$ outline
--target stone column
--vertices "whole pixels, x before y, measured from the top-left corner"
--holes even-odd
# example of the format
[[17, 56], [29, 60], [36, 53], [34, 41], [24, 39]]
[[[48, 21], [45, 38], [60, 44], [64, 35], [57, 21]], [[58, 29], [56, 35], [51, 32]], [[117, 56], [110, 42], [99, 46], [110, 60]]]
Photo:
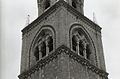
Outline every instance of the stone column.
[[82, 41], [83, 47], [84, 47], [83, 54], [85, 58], [86, 59], [87, 59], [87, 55], [86, 51], [87, 43], [84, 41]]
[[46, 56], [48, 56], [49, 52], [48, 42], [48, 38], [47, 37], [45, 41], [46, 47]]
[[39, 51], [39, 61], [42, 57], [42, 55], [41, 48], [42, 44], [41, 43], [38, 45]]
[[77, 47], [76, 45], [77, 54], [80, 55], [79, 52], [79, 41], [77, 41]]

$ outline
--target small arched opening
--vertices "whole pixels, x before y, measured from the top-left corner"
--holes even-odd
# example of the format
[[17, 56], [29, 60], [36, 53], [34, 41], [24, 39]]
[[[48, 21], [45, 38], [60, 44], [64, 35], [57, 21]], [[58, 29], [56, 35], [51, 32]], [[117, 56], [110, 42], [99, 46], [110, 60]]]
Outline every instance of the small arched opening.
[[45, 3], [45, 8], [46, 10], [49, 6], [50, 8], [50, 0], [46, 0]]
[[72, 6], [75, 8], [77, 8], [77, 5], [76, 0], [72, 0]]

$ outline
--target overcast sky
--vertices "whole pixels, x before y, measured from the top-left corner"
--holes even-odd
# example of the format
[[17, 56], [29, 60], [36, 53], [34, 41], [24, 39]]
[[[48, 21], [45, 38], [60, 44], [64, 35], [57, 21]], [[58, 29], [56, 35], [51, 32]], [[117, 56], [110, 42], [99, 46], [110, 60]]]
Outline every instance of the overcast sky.
[[[1, 41], [2, 45], [1, 50], [2, 48], [2, 52], [0, 55], [0, 69], [1, 67], [0, 79], [18, 79], [17, 77], [19, 74], [20, 68], [20, 64], [21, 46], [21, 28], [22, 30], [25, 26], [26, 22], [26, 18], [29, 13], [31, 22], [37, 18], [37, 0], [2, 0], [2, 2], [0, 6], [2, 6], [0, 10], [1, 13], [0, 14], [2, 18], [1, 24], [2, 22], [2, 27], [0, 32], [2, 36], [0, 37], [2, 37], [0, 41]], [[95, 13], [98, 24], [102, 27], [102, 35], [104, 50], [107, 72], [109, 72], [109, 79], [120, 79], [120, 0], [85, 0], [85, 9], [84, 7], [85, 14], [88, 18], [92, 20], [93, 15], [93, 11]]]

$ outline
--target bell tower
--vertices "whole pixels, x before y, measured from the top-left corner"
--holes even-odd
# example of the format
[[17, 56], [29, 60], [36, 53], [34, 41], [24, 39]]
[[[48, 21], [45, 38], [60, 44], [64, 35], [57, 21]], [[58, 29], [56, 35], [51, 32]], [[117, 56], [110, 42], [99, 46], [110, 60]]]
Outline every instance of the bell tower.
[[22, 30], [22, 44], [21, 65], [21, 70], [20, 72], [19, 79], [108, 79], [108, 74], [106, 71], [103, 49], [102, 45], [101, 32], [101, 27], [90, 20], [86, 17], [85, 18], [83, 9], [84, 5], [84, 0], [37, 0], [38, 4], [38, 18], [36, 19]]
[[83, 14], [84, 14], [84, 9], [83, 11], [84, 4], [84, 0], [66, 0], [68, 3], [78, 11]]
[[59, 0], [37, 0], [38, 8], [38, 16], [39, 16], [43, 13], [54, 4]]
[[[38, 8], [38, 16], [39, 16], [43, 13], [49, 8], [57, 2], [60, 0], [37, 0]], [[81, 13], [84, 14], [84, 9], [83, 11], [84, 4], [84, 0], [65, 0], [66, 2], [77, 10]]]

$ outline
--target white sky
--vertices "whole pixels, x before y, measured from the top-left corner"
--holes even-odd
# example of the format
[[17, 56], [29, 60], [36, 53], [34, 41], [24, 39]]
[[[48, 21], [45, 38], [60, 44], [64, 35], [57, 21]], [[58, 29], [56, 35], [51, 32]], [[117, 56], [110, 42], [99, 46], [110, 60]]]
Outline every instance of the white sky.
[[[36, 17], [37, 19], [37, 0], [2, 0], [0, 12], [2, 19], [1, 24], [2, 22], [2, 27], [0, 27], [1, 31], [0, 32], [2, 38], [1, 42], [2, 44], [0, 56], [0, 79], [18, 79], [17, 76], [19, 75], [20, 65], [21, 46], [21, 29], [25, 27], [26, 19], [26, 18], [28, 14], [31, 16], [30, 19], [32, 22]], [[120, 48], [120, 34], [119, 36], [120, 32], [120, 0], [85, 0], [85, 14], [88, 18], [92, 19], [93, 12], [95, 13], [97, 20], [98, 24], [103, 28], [102, 31], [102, 37], [103, 41], [105, 58], [107, 70], [109, 73], [109, 79], [119, 79], [120, 71], [120, 61], [119, 63], [120, 57], [120, 52], [119, 54]]]

